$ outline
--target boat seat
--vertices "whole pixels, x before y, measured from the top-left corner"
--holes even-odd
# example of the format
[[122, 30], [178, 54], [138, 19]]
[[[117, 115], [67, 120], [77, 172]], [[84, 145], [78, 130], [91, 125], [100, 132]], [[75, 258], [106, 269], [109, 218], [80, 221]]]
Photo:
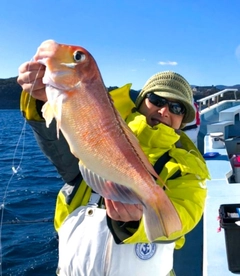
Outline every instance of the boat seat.
[[[222, 132], [224, 135], [225, 133], [225, 127], [231, 125], [235, 124], [234, 123], [234, 121], [223, 121], [219, 122], [207, 125], [207, 133]], [[225, 135], [224, 136], [225, 138]]]
[[235, 120], [235, 116], [236, 114], [240, 114], [240, 106], [238, 105], [236, 106], [234, 106], [230, 108], [223, 110], [219, 113], [219, 121], [233, 121]]

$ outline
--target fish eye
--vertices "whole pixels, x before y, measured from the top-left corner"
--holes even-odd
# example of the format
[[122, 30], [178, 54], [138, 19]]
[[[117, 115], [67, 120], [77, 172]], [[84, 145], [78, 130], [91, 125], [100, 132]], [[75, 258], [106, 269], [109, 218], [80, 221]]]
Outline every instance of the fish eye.
[[73, 55], [73, 57], [76, 62], [80, 62], [84, 60], [85, 60], [85, 54], [83, 52], [79, 51], [75, 51]]

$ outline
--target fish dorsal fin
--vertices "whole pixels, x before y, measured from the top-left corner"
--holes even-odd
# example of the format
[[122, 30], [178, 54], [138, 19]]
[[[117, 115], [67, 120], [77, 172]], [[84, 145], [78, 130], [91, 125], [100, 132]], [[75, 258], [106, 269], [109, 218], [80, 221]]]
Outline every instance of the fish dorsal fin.
[[156, 172], [141, 148], [140, 144], [137, 138], [133, 133], [129, 127], [126, 123], [120, 116], [118, 112], [117, 114], [118, 118], [125, 133], [129, 141], [132, 145], [140, 159], [143, 163], [144, 165], [151, 175], [152, 175], [157, 179], [159, 179], [159, 175]]

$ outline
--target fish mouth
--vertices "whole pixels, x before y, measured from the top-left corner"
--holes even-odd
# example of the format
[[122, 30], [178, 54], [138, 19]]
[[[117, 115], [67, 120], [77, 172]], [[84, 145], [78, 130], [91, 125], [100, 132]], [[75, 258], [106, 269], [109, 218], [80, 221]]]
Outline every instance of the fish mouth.
[[67, 79], [67, 73], [63, 72], [58, 72], [54, 73], [51, 73], [50, 75], [47, 73], [45, 74], [43, 78], [43, 82], [46, 86], [59, 90], [66, 90], [64, 91], [72, 90], [77, 88], [81, 85], [81, 81], [80, 80], [76, 83], [72, 84], [68, 82], [69, 83], [65, 83], [61, 81], [58, 82], [56, 81], [59, 77], [59, 79], [65, 76], [66, 76]]
[[66, 66], [68, 68], [75, 69], [75, 68], [77, 64], [78, 63], [60, 63], [60, 65]]
[[48, 84], [50, 83], [46, 83], [46, 87], [55, 88], [53, 89], [64, 91], [70, 91], [75, 89], [79, 87], [80, 86], [80, 82], [79, 82], [73, 86], [65, 85], [67, 86], [63, 85], [56, 85], [56, 83], [52, 84], [54, 83]]

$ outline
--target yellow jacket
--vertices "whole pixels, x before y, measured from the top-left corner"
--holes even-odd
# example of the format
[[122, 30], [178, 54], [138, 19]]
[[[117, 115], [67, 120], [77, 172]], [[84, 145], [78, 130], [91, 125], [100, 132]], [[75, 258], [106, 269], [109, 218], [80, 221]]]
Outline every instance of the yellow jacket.
[[[181, 131], [176, 132], [175, 130], [162, 124], [152, 127], [147, 124], [144, 116], [134, 110], [135, 105], [131, 99], [129, 93], [131, 85], [126, 85], [110, 92], [110, 94], [116, 108], [127, 123], [138, 139], [143, 150], [148, 157], [152, 165], [167, 151], [169, 155], [169, 160], [159, 174], [168, 188], [165, 192], [175, 207], [178, 213], [182, 223], [182, 230], [171, 235], [168, 239], [165, 237], [159, 237], [158, 241], [172, 240], [176, 240], [176, 248], [181, 248], [184, 243], [184, 235], [192, 230], [202, 217], [207, 192], [205, 180], [210, 177], [205, 162], [200, 153], [189, 138]], [[78, 174], [72, 185], [65, 179], [67, 183], [60, 191], [57, 198], [54, 224], [57, 231], [66, 217], [74, 210], [80, 206], [87, 205], [91, 194], [91, 190]], [[45, 123], [39, 111], [39, 102], [32, 98], [24, 91], [21, 97], [21, 110], [37, 135], [41, 134], [39, 139], [37, 139], [40, 145], [44, 144], [46, 139], [42, 134]], [[133, 235], [122, 241], [125, 243], [148, 242], [144, 229], [143, 221], [140, 221], [139, 227], [133, 231]], [[61, 175], [63, 175], [61, 165], [56, 165], [55, 161], [51, 160], [58, 169]], [[177, 171], [179, 176], [172, 178]], [[76, 166], [74, 158], [71, 162]], [[55, 153], [51, 152], [47, 155], [52, 155]], [[119, 229], [113, 227], [114, 231]], [[61, 142], [56, 141], [55, 144]], [[41, 131], [39, 129], [41, 124]]]

